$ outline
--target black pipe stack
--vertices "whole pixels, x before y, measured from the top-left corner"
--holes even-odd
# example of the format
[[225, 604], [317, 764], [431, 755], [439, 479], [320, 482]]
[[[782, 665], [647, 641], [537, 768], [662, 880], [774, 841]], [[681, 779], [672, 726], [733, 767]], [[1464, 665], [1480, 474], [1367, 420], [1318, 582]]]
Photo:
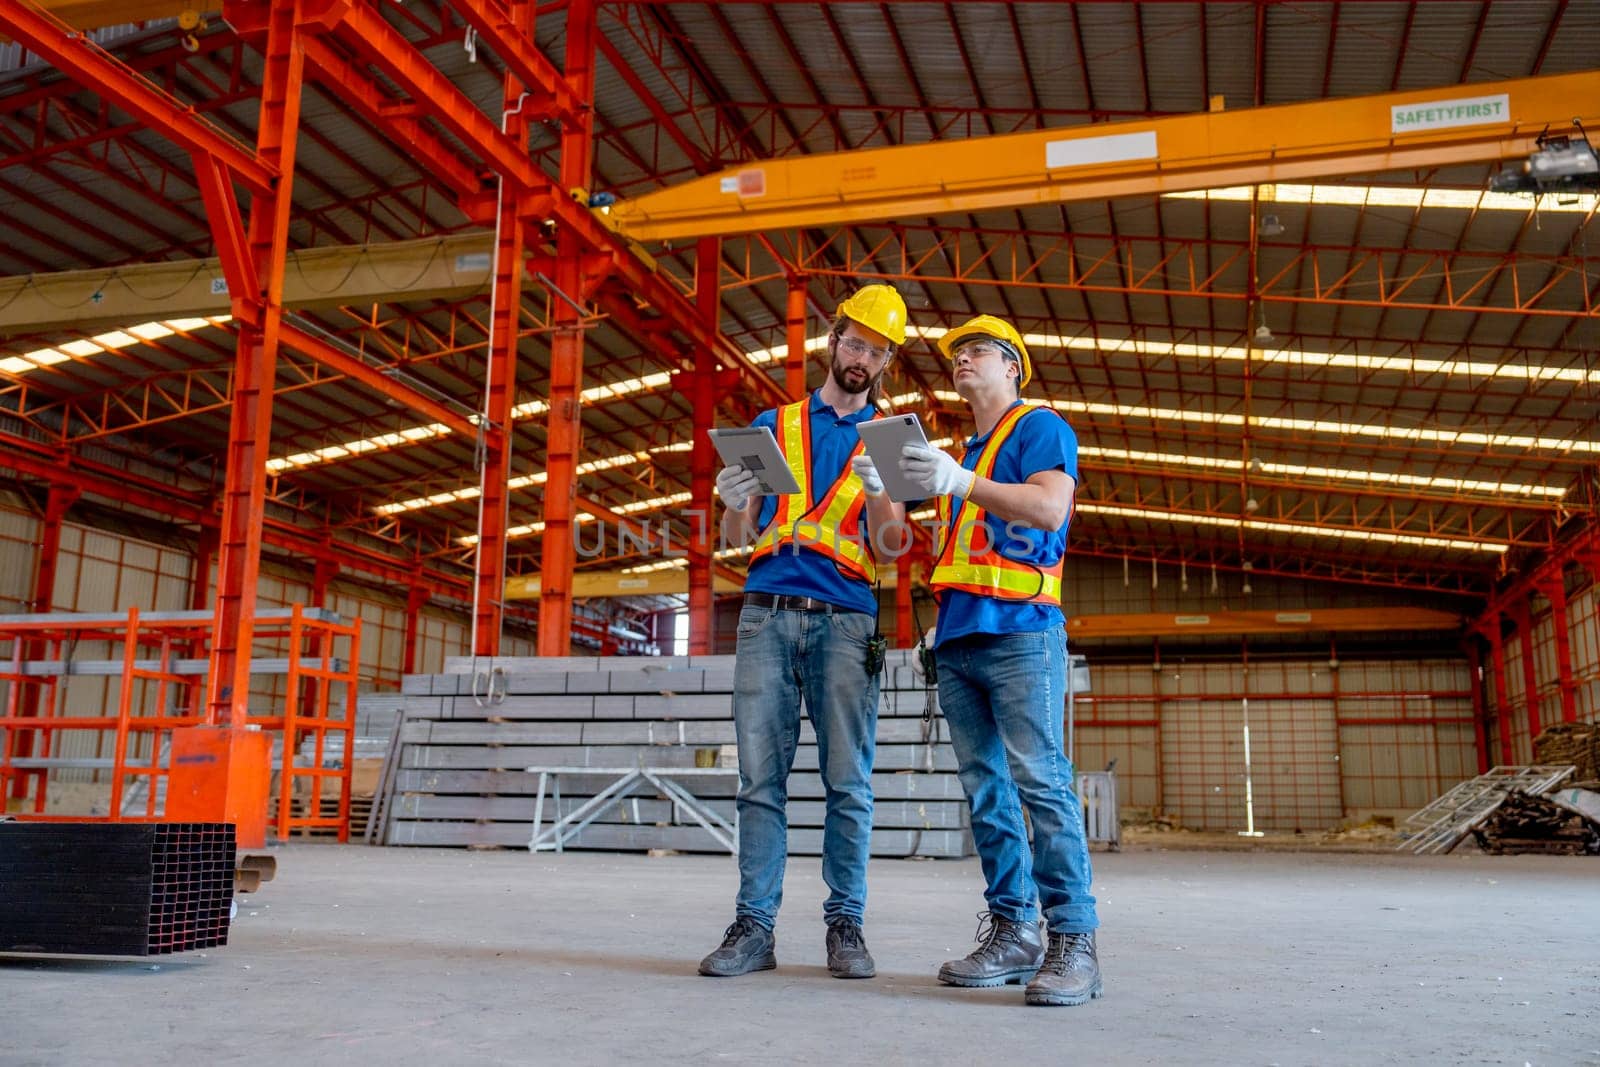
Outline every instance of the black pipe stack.
[[148, 956], [226, 945], [234, 882], [236, 852], [234, 826], [220, 823], [42, 823], [0, 822], [0, 952]]

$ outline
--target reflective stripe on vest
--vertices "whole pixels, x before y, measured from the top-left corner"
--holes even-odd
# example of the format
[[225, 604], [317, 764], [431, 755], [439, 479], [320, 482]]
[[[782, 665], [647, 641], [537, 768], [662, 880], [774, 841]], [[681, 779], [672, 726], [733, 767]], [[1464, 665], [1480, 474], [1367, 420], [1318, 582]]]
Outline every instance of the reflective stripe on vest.
[[[822, 499], [813, 503], [811, 492], [811, 436], [809, 412], [809, 398], [780, 407], [777, 412], [778, 432], [775, 436], [798, 486], [798, 492], [778, 497], [773, 519], [757, 540], [751, 563], [789, 543], [828, 556], [846, 576], [872, 583], [876, 578], [875, 564], [860, 528], [865, 501], [864, 486], [848, 462]], [[859, 440], [850, 458], [862, 453], [864, 447]]]
[[[950, 519], [950, 498], [947, 494], [936, 501], [940, 523], [940, 543], [930, 583], [934, 590], [953, 589], [1002, 600], [1060, 604], [1064, 558], [1046, 567], [1015, 560], [1004, 555], [987, 522], [986, 510], [966, 498], [953, 523]], [[1002, 447], [1022, 418], [1036, 408], [1025, 404], [1011, 408], [1002, 416], [980, 454], [975, 469], [976, 476], [990, 478]]]

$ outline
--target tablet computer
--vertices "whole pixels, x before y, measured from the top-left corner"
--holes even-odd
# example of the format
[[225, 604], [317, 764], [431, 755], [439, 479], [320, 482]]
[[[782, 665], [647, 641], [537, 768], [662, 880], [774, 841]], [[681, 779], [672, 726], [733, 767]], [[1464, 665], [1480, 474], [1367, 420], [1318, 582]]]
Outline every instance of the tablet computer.
[[757, 475], [763, 495], [788, 494], [798, 493], [799, 487], [769, 427], [712, 428], [708, 433], [719, 455], [727, 465], [739, 465]]
[[928, 445], [920, 420], [915, 414], [896, 414], [860, 423], [857, 428], [866, 451], [872, 460], [891, 500], [898, 503], [924, 499], [929, 495], [925, 489], [903, 476], [899, 466], [903, 445], [910, 443]]

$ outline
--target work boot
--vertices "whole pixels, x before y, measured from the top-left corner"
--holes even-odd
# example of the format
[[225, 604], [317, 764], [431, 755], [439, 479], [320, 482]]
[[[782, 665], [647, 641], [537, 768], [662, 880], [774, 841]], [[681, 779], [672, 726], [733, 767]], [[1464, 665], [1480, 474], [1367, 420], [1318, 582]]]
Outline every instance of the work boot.
[[1103, 986], [1097, 956], [1094, 932], [1079, 933], [1051, 933], [1044, 961], [1036, 976], [1026, 987], [1025, 1000], [1028, 1005], [1045, 1006], [1069, 1006], [1080, 1005], [1103, 995]]
[[724, 939], [719, 948], [703, 959], [699, 967], [699, 973], [704, 976], [723, 977], [737, 976], [761, 970], [767, 970], [776, 968], [774, 933], [748, 917], [740, 916], [726, 929]]
[[860, 924], [850, 919], [841, 917], [830, 921], [826, 938], [827, 959], [829, 972], [836, 978], [870, 978], [875, 976], [875, 963], [864, 942]]
[[985, 912], [979, 914], [978, 948], [963, 959], [946, 962], [939, 970], [938, 979], [945, 984], [967, 987], [989, 987], [1024, 982], [1035, 974], [1045, 956], [1044, 938], [1039, 924], [1033, 921], [1021, 922]]

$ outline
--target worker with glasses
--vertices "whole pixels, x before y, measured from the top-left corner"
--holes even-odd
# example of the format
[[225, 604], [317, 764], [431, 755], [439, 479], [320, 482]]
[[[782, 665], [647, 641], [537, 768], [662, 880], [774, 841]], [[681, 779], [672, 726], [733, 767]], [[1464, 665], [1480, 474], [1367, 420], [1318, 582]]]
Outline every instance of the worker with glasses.
[[[905, 445], [899, 468], [936, 500], [939, 522], [932, 584], [940, 605], [933, 639], [939, 698], [971, 810], [972, 831], [987, 885], [976, 950], [963, 959], [948, 961], [937, 974], [941, 982], [959, 987], [1026, 983], [1025, 1002], [1031, 1005], [1078, 1005], [1103, 994], [1095, 936], [1098, 921], [1082, 814], [1063, 738], [1067, 648], [1060, 599], [1065, 547], [1077, 477], [1077, 441], [1073, 429], [1053, 408], [1020, 399], [1033, 374], [1028, 349], [1014, 325], [993, 316], [979, 315], [944, 335], [937, 345], [950, 361], [955, 390], [969, 406], [976, 424], [960, 460], [927, 446]], [[1022, 810], [1032, 823], [1031, 848]]]
[[823, 907], [828, 970], [837, 978], [870, 978], [877, 972], [863, 935], [873, 808], [872, 780], [882, 648], [877, 622], [875, 538], [884, 528], [903, 530], [904, 506], [889, 501], [881, 480], [864, 455], [856, 427], [877, 414], [870, 398], [906, 334], [906, 306], [896, 289], [882, 284], [864, 286], [839, 305], [828, 339], [829, 369], [823, 384], [802, 400], [762, 412], [752, 424], [771, 428], [799, 488], [794, 494], [762, 497], [756, 474], [736, 464], [723, 468], [715, 482], [725, 509], [720, 526], [725, 544], [754, 544], [737, 631], [734, 713], [740, 780], [737, 798], [739, 886], [734, 917], [720, 946], [702, 960], [699, 973], [723, 978], [776, 967], [774, 924], [779, 910], [787, 850], [787, 784], [799, 739], [801, 706], [813, 725], [826, 804], [821, 869], [829, 891]]

